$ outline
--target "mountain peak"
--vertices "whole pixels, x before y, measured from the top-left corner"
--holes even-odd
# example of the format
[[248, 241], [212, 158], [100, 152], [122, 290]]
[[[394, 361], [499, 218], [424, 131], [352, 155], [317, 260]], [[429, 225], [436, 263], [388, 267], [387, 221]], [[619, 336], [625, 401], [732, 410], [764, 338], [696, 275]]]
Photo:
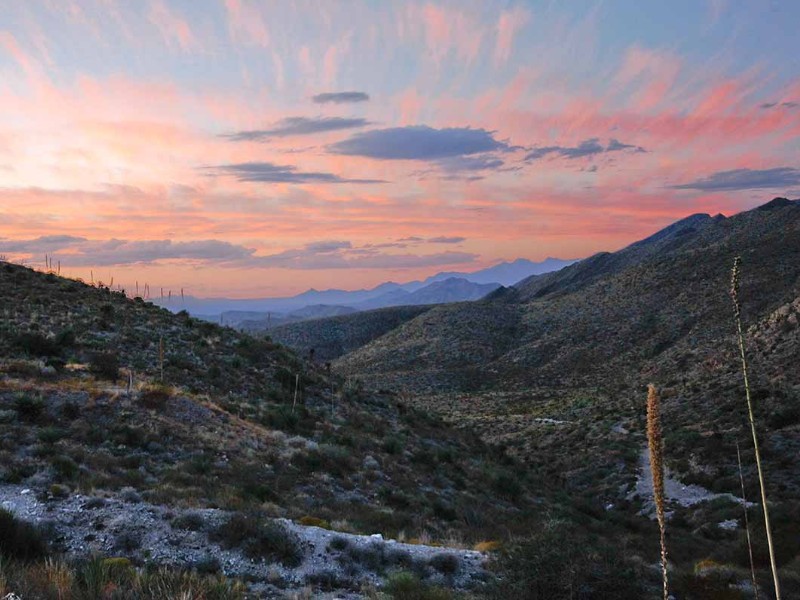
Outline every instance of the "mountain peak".
[[759, 206], [756, 210], [763, 211], [768, 211], [789, 206], [798, 206], [798, 201], [790, 200], [784, 197], [777, 197], [763, 205]]

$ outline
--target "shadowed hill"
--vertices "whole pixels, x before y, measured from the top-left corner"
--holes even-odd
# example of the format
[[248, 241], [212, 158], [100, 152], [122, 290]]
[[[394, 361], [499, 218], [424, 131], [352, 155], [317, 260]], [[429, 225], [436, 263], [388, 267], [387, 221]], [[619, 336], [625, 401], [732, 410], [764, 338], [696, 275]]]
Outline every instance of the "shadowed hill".
[[395, 328], [429, 310], [431, 306], [400, 306], [331, 317], [310, 320], [277, 326], [268, 331], [269, 336], [274, 340], [291, 348], [303, 356], [307, 356], [313, 348], [316, 360], [329, 361], [358, 348], [374, 340]]

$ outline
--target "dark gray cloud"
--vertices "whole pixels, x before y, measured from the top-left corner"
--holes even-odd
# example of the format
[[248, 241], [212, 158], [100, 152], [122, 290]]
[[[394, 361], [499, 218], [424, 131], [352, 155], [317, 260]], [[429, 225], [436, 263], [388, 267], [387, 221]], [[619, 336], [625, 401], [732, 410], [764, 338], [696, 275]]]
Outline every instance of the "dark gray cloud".
[[744, 168], [718, 172], [692, 182], [669, 186], [674, 189], [688, 189], [704, 191], [730, 191], [760, 189], [779, 189], [800, 185], [800, 169], [788, 167], [780, 167], [771, 169], [757, 170]]
[[325, 117], [310, 118], [304, 117], [288, 117], [279, 121], [269, 128], [260, 130], [245, 130], [221, 136], [234, 141], [261, 141], [277, 137], [286, 137], [308, 135], [363, 127], [369, 124], [368, 120], [361, 118]]
[[780, 108], [790, 109], [797, 108], [800, 104], [800, 103], [793, 101], [788, 101], [784, 102], [776, 102], [762, 103], [759, 107], [763, 109]]
[[359, 184], [380, 183], [386, 183], [382, 180], [366, 179], [347, 179], [331, 173], [321, 172], [308, 172], [298, 171], [295, 166], [279, 165], [267, 162], [248, 162], [223, 165], [208, 168], [217, 173], [236, 177], [239, 181], [263, 183], [355, 183]]
[[497, 170], [504, 166], [504, 161], [494, 155], [463, 156], [459, 156], [443, 158], [437, 161], [440, 168], [445, 171], [450, 172], [476, 171], [487, 170]]
[[27, 240], [11, 240], [0, 238], [0, 253], [11, 253], [15, 254], [24, 253], [51, 253], [76, 243], [85, 242], [86, 238], [78, 237], [67, 235], [49, 235]]
[[466, 240], [466, 237], [454, 236], [440, 236], [436, 237], [430, 238], [427, 241], [431, 243], [446, 244], [453, 244], [460, 243]]
[[265, 267], [305, 270], [323, 269], [362, 268], [403, 268], [470, 263], [479, 257], [475, 254], [460, 252], [445, 252], [423, 255], [406, 253], [402, 254], [391, 254], [380, 251], [384, 248], [403, 247], [392, 244], [381, 244], [353, 247], [350, 242], [333, 241], [308, 244], [300, 248], [287, 250], [273, 255], [252, 257], [254, 265]]
[[217, 240], [205, 240], [182, 242], [174, 242], [170, 240], [151, 240], [133, 241], [116, 239], [102, 240], [88, 240], [84, 238], [69, 236], [47, 236], [29, 240], [0, 240], [0, 251], [12, 254], [24, 254], [37, 258], [39, 254], [65, 252], [61, 255], [64, 263], [74, 267], [150, 263], [167, 260], [184, 259], [222, 263], [245, 260], [251, 256], [254, 251], [240, 246]]
[[477, 259], [478, 255], [462, 252], [442, 252], [430, 254], [394, 254], [383, 252], [383, 248], [403, 248], [403, 244], [368, 245], [354, 247], [351, 242], [337, 240], [313, 242], [300, 247], [269, 255], [258, 255], [254, 249], [218, 240], [206, 240], [179, 242], [168, 240], [147, 240], [135, 241], [115, 239], [93, 240], [69, 236], [50, 236], [24, 240], [0, 239], [0, 252], [21, 256], [26, 260], [43, 258], [45, 253], [52, 254], [54, 259], [61, 260], [64, 267], [91, 267], [155, 263], [174, 260], [190, 260], [198, 263], [240, 268], [278, 268], [308, 270], [312, 269], [381, 268], [403, 268], [450, 265], [470, 263]]
[[611, 138], [605, 147], [600, 143], [599, 138], [590, 138], [573, 147], [565, 146], [551, 146], [535, 148], [525, 156], [525, 160], [528, 161], [540, 159], [548, 155], [554, 155], [569, 159], [574, 159], [594, 156], [599, 154], [629, 150], [636, 152], [647, 152], [643, 147], [630, 144], [625, 144], [614, 138]]
[[325, 93], [318, 94], [312, 97], [312, 101], [319, 104], [332, 103], [340, 104], [343, 103], [354, 103], [367, 101], [371, 98], [367, 93], [355, 91], [349, 91], [345, 92]]
[[462, 128], [448, 128], [438, 129], [420, 125], [374, 130], [360, 133], [342, 141], [330, 145], [326, 148], [332, 153], [382, 159], [433, 161], [490, 152], [508, 151], [513, 148], [506, 143], [495, 139], [493, 132], [482, 129]]

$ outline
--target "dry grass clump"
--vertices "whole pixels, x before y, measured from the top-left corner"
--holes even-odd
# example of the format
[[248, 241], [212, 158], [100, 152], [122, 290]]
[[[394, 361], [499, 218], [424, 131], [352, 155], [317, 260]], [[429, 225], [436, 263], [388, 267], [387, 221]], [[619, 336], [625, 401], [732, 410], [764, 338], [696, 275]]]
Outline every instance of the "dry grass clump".
[[220, 576], [203, 575], [198, 573], [172, 570], [164, 568], [137, 570], [125, 559], [114, 558], [108, 559], [97, 558], [83, 563], [71, 564], [56, 559], [47, 559], [41, 562], [27, 563], [12, 561], [0, 561], [0, 597], [48, 600], [85, 600], [103, 598], [112, 598], [116, 600], [147, 600], [172, 598], [214, 600], [244, 600], [246, 590], [242, 583], [228, 580]]

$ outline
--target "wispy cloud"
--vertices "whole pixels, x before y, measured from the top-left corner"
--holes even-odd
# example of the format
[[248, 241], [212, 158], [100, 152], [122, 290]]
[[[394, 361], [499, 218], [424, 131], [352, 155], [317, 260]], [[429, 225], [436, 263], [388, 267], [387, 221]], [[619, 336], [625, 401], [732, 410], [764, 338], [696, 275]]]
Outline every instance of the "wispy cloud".
[[510, 151], [511, 147], [508, 143], [494, 139], [494, 133], [480, 128], [476, 129], [460, 127], [438, 129], [422, 125], [380, 129], [357, 134], [347, 139], [328, 146], [330, 153], [390, 160], [414, 160], [429, 161], [489, 152]]
[[[382, 251], [387, 248], [404, 247], [396, 244], [354, 246], [350, 241], [333, 240], [314, 242], [272, 254], [259, 255], [255, 249], [218, 240], [177, 241], [165, 240], [125, 240], [119, 239], [95, 240], [65, 235], [19, 240], [0, 239], [0, 252], [29, 257], [39, 257], [46, 253], [54, 254], [70, 267], [85, 267], [137, 265], [181, 261], [231, 268], [272, 268], [305, 270], [358, 268], [365, 269], [409, 268], [473, 263], [479, 255], [463, 252], [440, 252], [428, 254], [396, 254]], [[450, 243], [463, 238], [441, 238], [440, 243]]]
[[302, 117], [288, 117], [279, 121], [273, 126], [267, 129], [257, 130], [245, 130], [223, 135], [223, 137], [236, 141], [261, 141], [277, 137], [287, 137], [308, 135], [364, 127], [370, 123], [363, 118], [323, 117], [312, 118]]
[[455, 244], [460, 243], [466, 240], [466, 237], [456, 236], [440, 236], [436, 237], [430, 238], [427, 241], [431, 243], [446, 244]]
[[386, 183], [382, 180], [372, 179], [356, 179], [344, 178], [332, 173], [322, 172], [309, 172], [299, 171], [297, 167], [286, 165], [278, 165], [268, 162], [245, 162], [215, 166], [206, 168], [217, 174], [230, 175], [243, 182], [274, 183], [348, 183], [363, 184]]
[[792, 101], [785, 101], [783, 102], [769, 102], [760, 104], [760, 108], [763, 109], [781, 108], [786, 109], [792, 109], [800, 107], [800, 102]]
[[367, 93], [355, 91], [348, 91], [346, 92], [337, 92], [321, 93], [313, 96], [312, 101], [318, 104], [333, 103], [338, 104], [363, 102], [367, 101], [371, 98]]
[[248, 259], [254, 251], [241, 246], [218, 240], [204, 240], [180, 242], [174, 242], [170, 240], [139, 240], [135, 241], [115, 239], [103, 240], [90, 240], [80, 237], [62, 235], [64, 236], [47, 236], [25, 240], [0, 240], [0, 253], [35, 255], [61, 252], [65, 263], [75, 267], [88, 266], [105, 266], [127, 264], [144, 264], [168, 260], [183, 260], [208, 261], [218, 263], [227, 263]]
[[691, 182], [670, 186], [674, 189], [685, 189], [705, 191], [730, 191], [760, 189], [777, 189], [800, 185], [800, 169], [788, 167], [780, 167], [771, 169], [757, 170], [744, 168], [717, 172], [705, 177]]
[[600, 143], [599, 138], [590, 138], [582, 142], [576, 146], [551, 146], [535, 148], [525, 156], [525, 160], [535, 160], [550, 155], [556, 155], [564, 158], [571, 159], [594, 156], [599, 154], [627, 150], [640, 153], [647, 152], [644, 148], [636, 145], [623, 143], [618, 140], [613, 138], [609, 140], [608, 144], [604, 146]]

